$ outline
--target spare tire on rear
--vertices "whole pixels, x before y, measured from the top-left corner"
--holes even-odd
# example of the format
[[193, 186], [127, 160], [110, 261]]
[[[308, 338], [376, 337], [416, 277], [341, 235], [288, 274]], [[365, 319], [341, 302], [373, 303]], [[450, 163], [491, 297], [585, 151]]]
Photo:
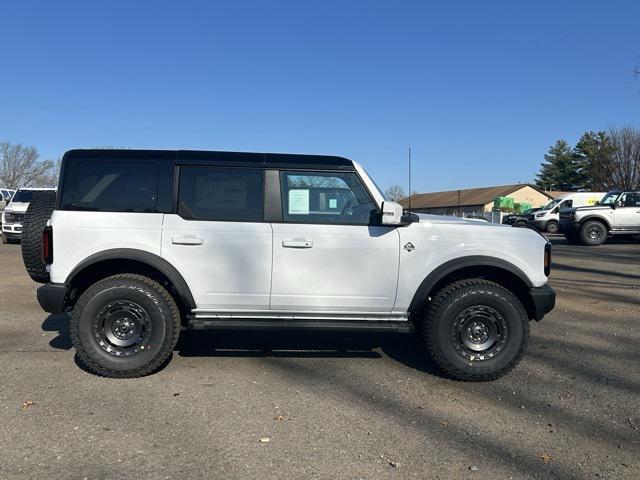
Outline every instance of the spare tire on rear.
[[42, 233], [55, 207], [56, 191], [38, 191], [35, 192], [23, 219], [23, 227], [21, 237], [22, 256], [27, 272], [34, 281], [41, 283], [46, 283], [50, 280], [43, 257], [42, 244]]

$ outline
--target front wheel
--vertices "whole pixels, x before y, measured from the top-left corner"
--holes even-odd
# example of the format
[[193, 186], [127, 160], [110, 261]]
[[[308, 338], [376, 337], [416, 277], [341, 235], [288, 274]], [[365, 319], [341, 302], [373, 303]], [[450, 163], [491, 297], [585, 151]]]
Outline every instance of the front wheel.
[[606, 227], [603, 223], [596, 220], [592, 220], [584, 223], [580, 230], [579, 235], [581, 243], [588, 246], [595, 246], [604, 244], [607, 238], [608, 233]]
[[455, 282], [441, 290], [428, 306], [423, 327], [423, 333], [427, 349], [434, 361], [446, 374], [455, 379], [465, 381], [485, 381], [497, 379], [512, 370], [520, 360], [528, 343], [529, 331], [528, 318], [522, 305], [515, 295], [496, 283], [481, 279], [468, 279]]
[[554, 221], [549, 221], [546, 226], [546, 232], [550, 233], [551, 234], [555, 234], [559, 232], [559, 226], [558, 222]]
[[164, 287], [150, 278], [133, 274], [120, 274], [99, 281], [84, 292], [80, 297], [72, 313], [70, 327], [70, 334], [80, 362], [92, 373], [103, 376], [121, 378], [130, 378], [143, 376], [154, 372], [170, 357], [178, 339], [181, 324], [179, 311], [174, 300]]

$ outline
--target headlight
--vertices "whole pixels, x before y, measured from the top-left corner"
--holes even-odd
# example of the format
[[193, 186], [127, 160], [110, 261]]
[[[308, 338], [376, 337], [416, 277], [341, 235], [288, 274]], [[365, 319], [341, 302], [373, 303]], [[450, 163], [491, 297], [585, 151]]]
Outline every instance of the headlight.
[[538, 213], [537, 215], [536, 213], [536, 218], [540, 218], [545, 216], [547, 214], [545, 213]]

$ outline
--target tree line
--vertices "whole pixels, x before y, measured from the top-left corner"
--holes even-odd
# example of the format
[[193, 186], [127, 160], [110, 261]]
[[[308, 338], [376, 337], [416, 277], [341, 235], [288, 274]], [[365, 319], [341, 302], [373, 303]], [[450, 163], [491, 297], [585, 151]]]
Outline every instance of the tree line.
[[9, 142], [0, 142], [0, 187], [12, 189], [16, 189], [22, 187], [53, 187], [57, 186], [61, 160], [54, 161], [42, 158], [35, 147], [31, 146], [25, 146], [21, 144], [13, 144]]
[[536, 185], [544, 190], [577, 191], [640, 190], [640, 129], [632, 127], [612, 128], [607, 131], [585, 132], [573, 148], [567, 141], [560, 139], [551, 147], [545, 156], [536, 180]]

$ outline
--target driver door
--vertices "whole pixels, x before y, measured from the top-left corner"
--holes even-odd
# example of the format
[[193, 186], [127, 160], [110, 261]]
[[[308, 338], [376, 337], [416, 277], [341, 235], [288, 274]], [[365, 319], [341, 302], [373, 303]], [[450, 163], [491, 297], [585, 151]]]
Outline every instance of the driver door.
[[385, 314], [391, 311], [395, 302], [399, 262], [399, 235], [395, 227], [378, 225], [378, 209], [355, 172], [308, 172], [282, 171], [280, 177], [283, 223], [273, 223], [273, 270], [271, 300], [271, 310], [287, 312], [345, 314], [345, 316], [369, 313]]

